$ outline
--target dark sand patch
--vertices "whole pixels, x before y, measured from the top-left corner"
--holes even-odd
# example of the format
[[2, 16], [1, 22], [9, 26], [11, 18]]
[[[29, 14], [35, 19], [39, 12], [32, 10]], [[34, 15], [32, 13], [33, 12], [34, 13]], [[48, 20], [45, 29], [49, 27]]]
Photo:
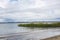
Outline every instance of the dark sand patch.
[[52, 37], [49, 38], [43, 39], [41, 40], [60, 40], [60, 35]]

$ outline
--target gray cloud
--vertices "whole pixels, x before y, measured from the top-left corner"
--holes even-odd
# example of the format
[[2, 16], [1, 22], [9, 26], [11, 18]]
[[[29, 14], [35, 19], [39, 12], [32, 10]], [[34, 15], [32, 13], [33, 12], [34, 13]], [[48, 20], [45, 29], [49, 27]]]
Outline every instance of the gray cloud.
[[[21, 0], [23, 1], [19, 0], [16, 2], [17, 1], [10, 2], [6, 0], [5, 1], [4, 3], [6, 3], [4, 4], [2, 4], [3, 2], [0, 1], [1, 2], [0, 5], [0, 21], [4, 21], [9, 22], [14, 21], [34, 21], [47, 20], [60, 20], [60, 19], [57, 18], [60, 18], [60, 0], [27, 0], [29, 1], [25, 0]], [[7, 21], [7, 20], [8, 20], [9, 21]], [[3, 0], [3, 1], [4, 1], [4, 0]]]

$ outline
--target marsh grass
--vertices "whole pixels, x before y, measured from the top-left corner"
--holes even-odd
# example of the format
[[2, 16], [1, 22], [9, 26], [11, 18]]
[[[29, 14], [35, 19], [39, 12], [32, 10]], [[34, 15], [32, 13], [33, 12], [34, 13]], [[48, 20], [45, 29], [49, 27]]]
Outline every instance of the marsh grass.
[[30, 27], [34, 28], [35, 27], [46, 28], [51, 28], [60, 27], [60, 22], [55, 22], [57, 23], [50, 23], [52, 24], [44, 23], [35, 23], [23, 24], [18, 24], [18, 26], [26, 27]]

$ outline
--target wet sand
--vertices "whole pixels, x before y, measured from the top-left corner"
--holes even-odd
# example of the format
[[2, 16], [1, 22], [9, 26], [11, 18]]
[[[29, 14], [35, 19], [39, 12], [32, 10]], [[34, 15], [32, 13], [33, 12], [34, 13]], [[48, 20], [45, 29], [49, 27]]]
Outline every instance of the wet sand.
[[48, 38], [42, 39], [43, 40], [60, 40], [60, 35], [59, 35], [57, 36], [56, 36]]

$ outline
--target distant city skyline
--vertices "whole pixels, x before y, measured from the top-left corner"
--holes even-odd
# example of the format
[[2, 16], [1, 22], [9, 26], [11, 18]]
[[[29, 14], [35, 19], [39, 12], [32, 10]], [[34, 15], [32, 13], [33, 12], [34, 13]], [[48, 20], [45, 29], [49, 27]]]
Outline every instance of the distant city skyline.
[[60, 0], [0, 0], [0, 22], [21, 22], [26, 21], [24, 22], [29, 21], [60, 21]]

